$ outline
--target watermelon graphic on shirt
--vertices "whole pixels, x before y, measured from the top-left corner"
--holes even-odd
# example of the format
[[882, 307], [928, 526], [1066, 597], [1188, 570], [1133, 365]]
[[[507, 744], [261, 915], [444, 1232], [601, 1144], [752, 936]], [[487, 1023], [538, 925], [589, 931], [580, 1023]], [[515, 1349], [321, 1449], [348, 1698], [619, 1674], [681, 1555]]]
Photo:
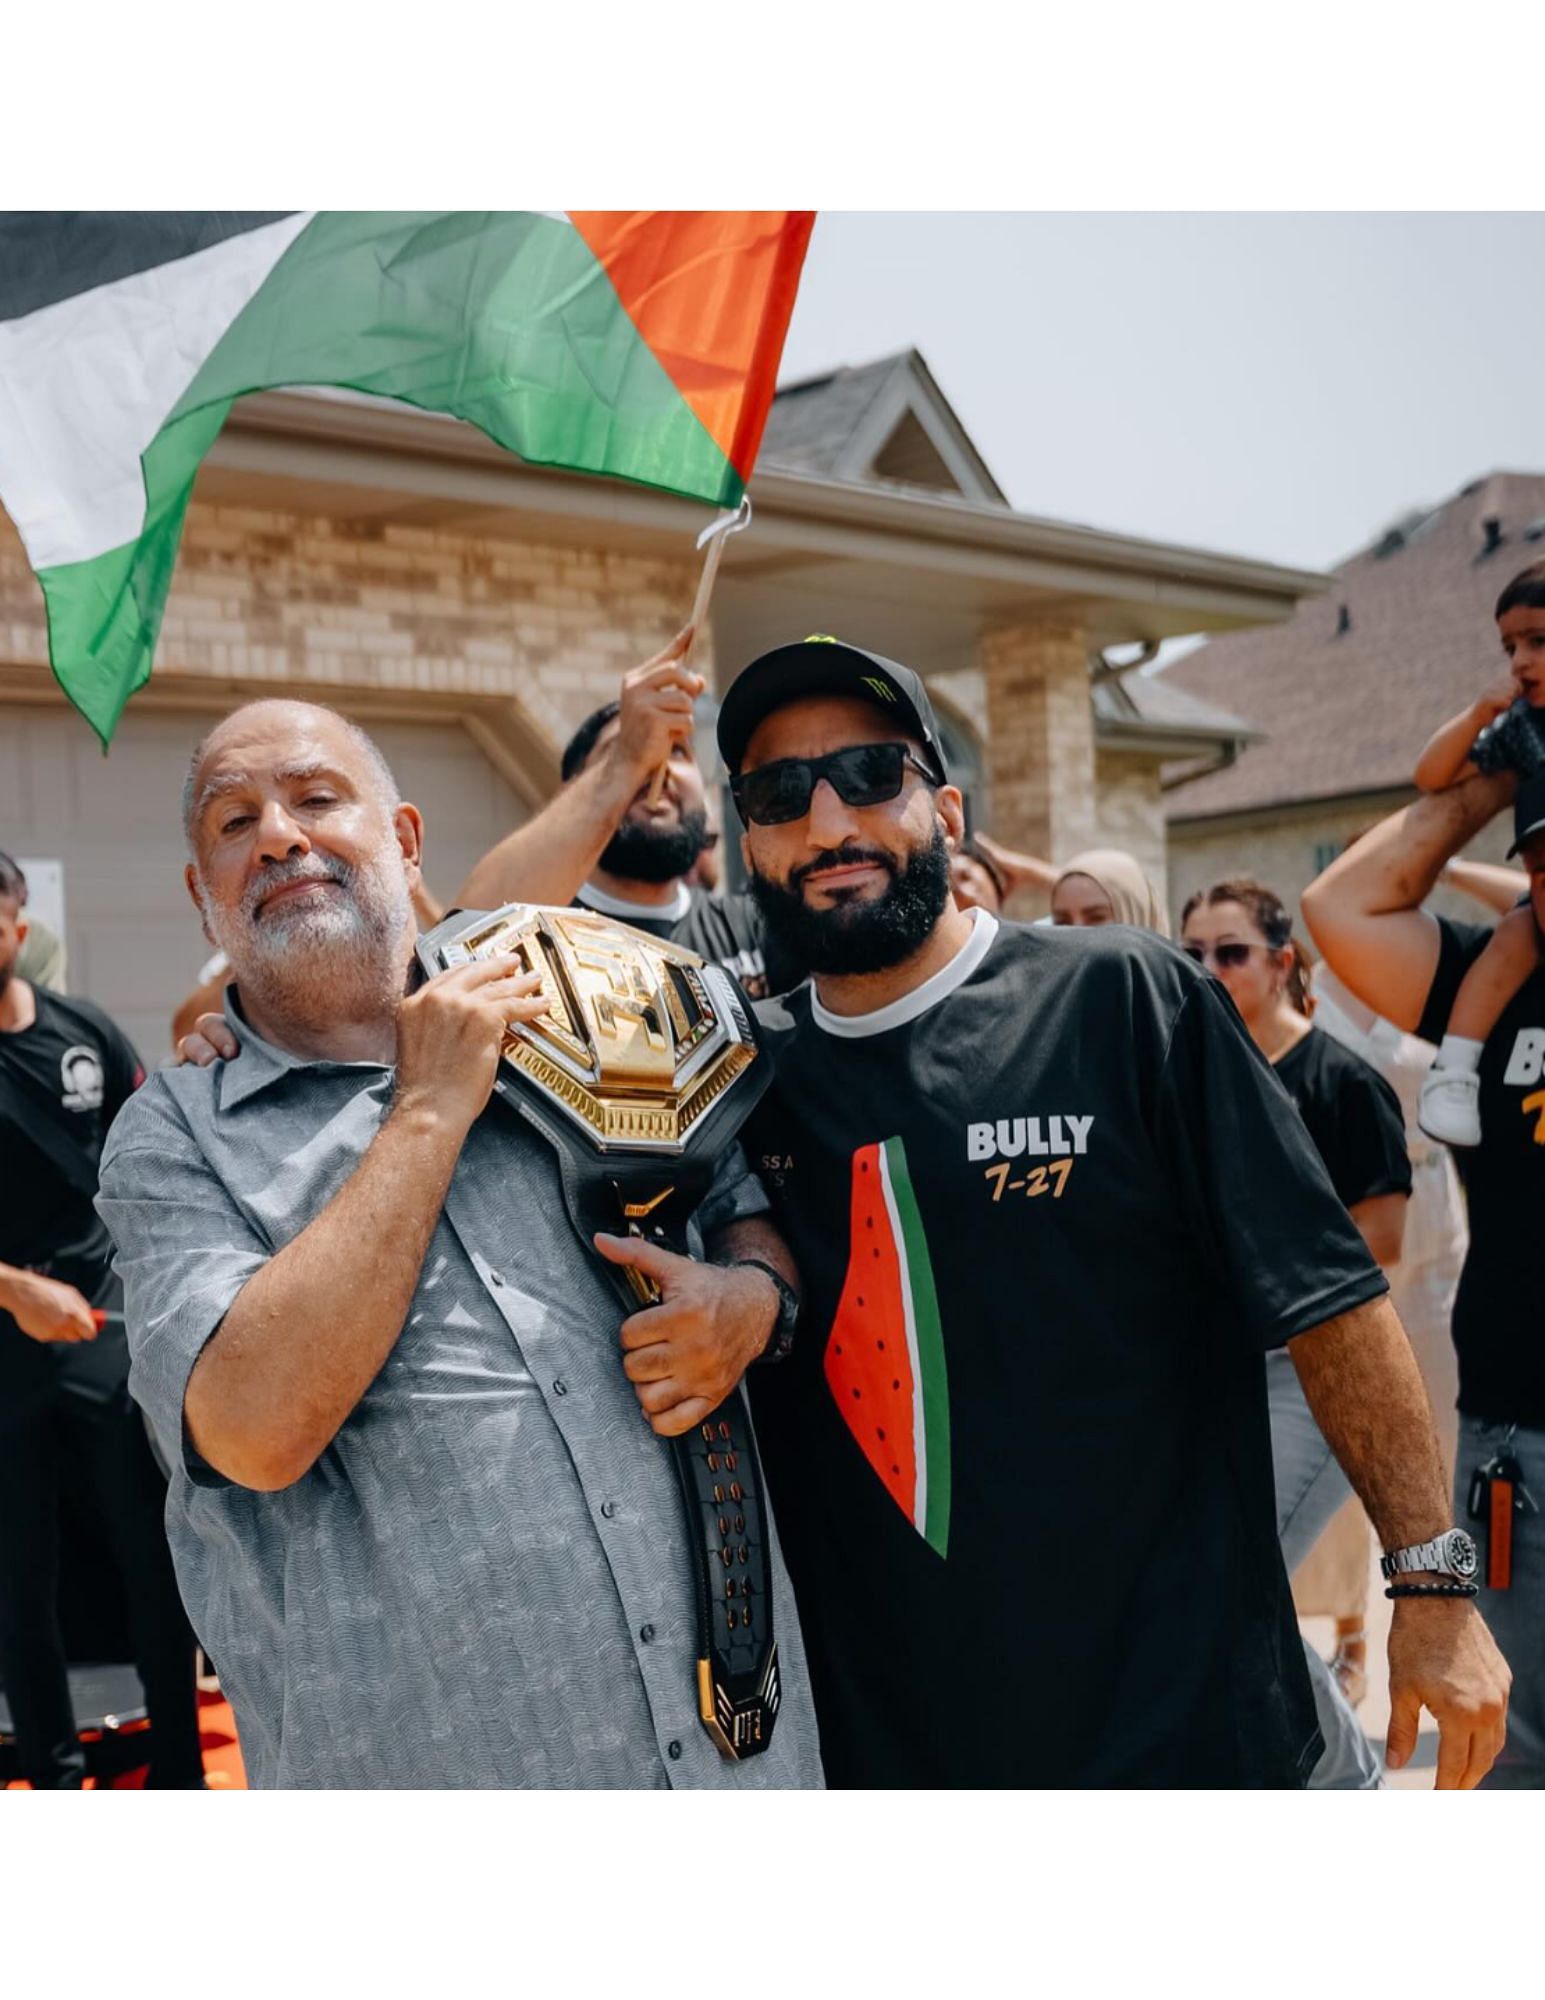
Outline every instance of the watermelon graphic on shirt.
[[840, 1413], [875, 1474], [916, 1529], [941, 1558], [947, 1554], [950, 1508], [949, 1400], [944, 1345], [930, 1256], [901, 1138], [858, 1149], [851, 1161], [850, 1251], [846, 1279], [823, 1358], [825, 1376]]

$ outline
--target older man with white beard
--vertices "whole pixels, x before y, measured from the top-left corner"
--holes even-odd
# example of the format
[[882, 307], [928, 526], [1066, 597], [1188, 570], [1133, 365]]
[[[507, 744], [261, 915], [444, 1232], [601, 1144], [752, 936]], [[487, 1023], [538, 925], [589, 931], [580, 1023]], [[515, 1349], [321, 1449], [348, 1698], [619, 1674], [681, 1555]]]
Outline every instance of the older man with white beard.
[[[805, 1664], [781, 1558], [773, 1571], [785, 1700], [771, 1748], [743, 1764], [722, 1759], [695, 1718], [693, 1570], [667, 1443], [725, 1396], [773, 1332], [780, 1296], [766, 1270], [670, 1259], [650, 1341], [619, 1352], [614, 1297], [568, 1226], [554, 1156], [490, 1094], [505, 1028], [542, 1010], [534, 979], [489, 960], [447, 972], [407, 995], [422, 823], [368, 738], [328, 709], [266, 701], [236, 711], [199, 746], [185, 793], [189, 891], [236, 973], [230, 1018], [241, 1048], [229, 1062], [158, 1073], [113, 1126], [98, 1204], [118, 1246], [136, 1393], [168, 1448], [174, 1469], [167, 1518], [183, 1596], [234, 1704], [250, 1779], [259, 1786], [791, 1786], [821, 1782]], [[711, 1255], [790, 1266], [738, 1150], [723, 1166], [698, 1218]]]

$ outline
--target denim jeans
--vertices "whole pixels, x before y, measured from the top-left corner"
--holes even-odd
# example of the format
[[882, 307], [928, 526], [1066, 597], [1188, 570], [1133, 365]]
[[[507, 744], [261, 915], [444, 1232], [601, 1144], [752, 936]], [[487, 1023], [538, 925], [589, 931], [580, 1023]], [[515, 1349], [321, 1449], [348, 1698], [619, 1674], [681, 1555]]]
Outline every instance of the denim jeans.
[[[1313, 1418], [1289, 1354], [1282, 1348], [1267, 1355], [1267, 1376], [1278, 1530], [1285, 1565], [1291, 1577], [1349, 1495], [1352, 1489]], [[1325, 1749], [1309, 1779], [1310, 1789], [1373, 1789], [1383, 1786], [1381, 1762], [1325, 1662], [1306, 1641], [1304, 1649]]]
[[1460, 1413], [1454, 1518], [1476, 1536], [1482, 1555], [1482, 1587], [1476, 1602], [1513, 1673], [1505, 1747], [1482, 1787], [1489, 1789], [1545, 1789], [1545, 1513], [1516, 1510], [1513, 1518], [1511, 1586], [1503, 1592], [1484, 1587], [1487, 1524], [1466, 1518], [1471, 1474], [1504, 1450], [1518, 1461], [1524, 1483], [1540, 1507], [1545, 1510], [1545, 1429], [1488, 1422]]

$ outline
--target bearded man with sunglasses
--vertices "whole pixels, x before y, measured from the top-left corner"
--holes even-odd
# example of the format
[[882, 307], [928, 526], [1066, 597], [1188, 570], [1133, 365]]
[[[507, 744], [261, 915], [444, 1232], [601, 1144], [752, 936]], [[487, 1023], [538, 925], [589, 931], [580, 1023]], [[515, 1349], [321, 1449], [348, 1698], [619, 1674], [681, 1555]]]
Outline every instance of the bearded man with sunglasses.
[[1422, 1383], [1378, 1271], [1221, 986], [1161, 939], [1130, 929], [1027, 929], [952, 904], [948, 856], [965, 831], [925, 689], [915, 672], [857, 648], [818, 638], [763, 654], [727, 692], [717, 734], [744, 826], [743, 853], [770, 936], [813, 969], [813, 984], [760, 1008], [778, 1080], [744, 1136], [805, 1279], [801, 1325], [787, 1362], [752, 1383], [753, 1408], [807, 1638], [828, 1782], [842, 1787], [1302, 1785], [1321, 1747], [1276, 1533], [1263, 1354], [1286, 1342], [1314, 1411], [1402, 1572], [1391, 1638], [1391, 1765], [1410, 1757], [1423, 1704], [1440, 1722], [1439, 1785], [1477, 1784], [1501, 1744], [1509, 1674], [1468, 1598], [1474, 1546], [1455, 1534]]

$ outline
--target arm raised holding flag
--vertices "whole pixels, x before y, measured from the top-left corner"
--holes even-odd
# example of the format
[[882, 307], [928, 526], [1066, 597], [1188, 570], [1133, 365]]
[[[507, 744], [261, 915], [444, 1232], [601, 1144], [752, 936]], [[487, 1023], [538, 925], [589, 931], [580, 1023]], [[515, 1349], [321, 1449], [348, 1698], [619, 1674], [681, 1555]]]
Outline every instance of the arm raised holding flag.
[[63, 689], [107, 744], [130, 695], [148, 679], [195, 476], [235, 399], [264, 389], [311, 386], [349, 389], [461, 418], [529, 462], [624, 479], [724, 507], [739, 505], [760, 443], [813, 216], [797, 212], [347, 212], [16, 215], [0, 219], [0, 497], [18, 529], [48, 604], [50, 659]]

